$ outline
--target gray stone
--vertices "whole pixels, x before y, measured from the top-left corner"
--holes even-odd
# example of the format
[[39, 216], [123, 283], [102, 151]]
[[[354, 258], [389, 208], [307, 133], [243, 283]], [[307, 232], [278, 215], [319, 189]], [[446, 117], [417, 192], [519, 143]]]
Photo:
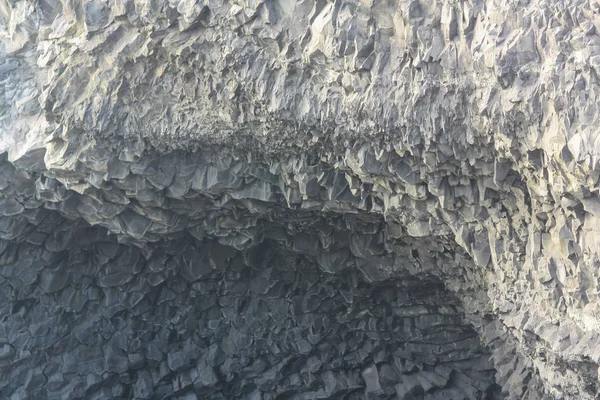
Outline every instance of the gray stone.
[[136, 398], [145, 399], [150, 398], [153, 393], [153, 385], [152, 378], [149, 372], [145, 371], [140, 371], [138, 373], [136, 382], [134, 386], [134, 395]]
[[[0, 62], [0, 320], [0, 398], [281, 398], [408, 398], [598, 398], [597, 371], [600, 364], [598, 278], [599, 220], [597, 132], [600, 61], [597, 5], [591, 1], [457, 2], [306, 1], [204, 2], [42, 2], [10, 2], [2, 11]], [[212, 367], [200, 370], [201, 359]]]
[[366, 385], [366, 393], [371, 393], [375, 394], [382, 393], [382, 389], [379, 380], [379, 374], [376, 365], [372, 365], [361, 371], [361, 375]]
[[215, 385], [220, 381], [214, 370], [211, 366], [203, 362], [200, 362], [197, 367], [197, 377], [194, 382], [195, 386], [206, 387], [211, 387]]
[[66, 267], [63, 267], [55, 269], [45, 268], [40, 274], [39, 279], [39, 283], [42, 289], [47, 293], [53, 293], [59, 291], [64, 288], [68, 284], [70, 279], [70, 275]]
[[9, 344], [5, 343], [0, 346], [0, 360], [3, 360], [12, 357], [14, 354], [14, 350], [12, 346]]

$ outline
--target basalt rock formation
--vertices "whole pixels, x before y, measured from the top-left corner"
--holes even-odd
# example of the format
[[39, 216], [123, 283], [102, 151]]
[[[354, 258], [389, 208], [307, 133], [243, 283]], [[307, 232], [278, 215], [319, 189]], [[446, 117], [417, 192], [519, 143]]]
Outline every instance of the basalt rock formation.
[[432, 0], [150, 0], [7, 0], [0, 5], [0, 395], [7, 399], [502, 399], [594, 399], [599, 395], [600, 335], [600, 252], [599, 143], [600, 5], [593, 0]]

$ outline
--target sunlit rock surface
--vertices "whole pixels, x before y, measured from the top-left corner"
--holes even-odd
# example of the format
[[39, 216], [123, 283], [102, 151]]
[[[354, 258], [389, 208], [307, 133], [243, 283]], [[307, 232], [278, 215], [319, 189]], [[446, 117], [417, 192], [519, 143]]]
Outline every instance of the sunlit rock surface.
[[600, 261], [599, 134], [600, 4], [592, 1], [379, 1], [375, 0], [139, 1], [10, 1], [0, 4], [0, 395], [8, 399], [396, 399], [594, 399], [599, 395], [600, 335]]

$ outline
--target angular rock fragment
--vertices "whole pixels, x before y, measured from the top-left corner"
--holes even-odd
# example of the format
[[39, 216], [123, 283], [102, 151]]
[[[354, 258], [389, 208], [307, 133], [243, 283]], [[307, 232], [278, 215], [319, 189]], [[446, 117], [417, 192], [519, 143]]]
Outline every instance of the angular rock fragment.
[[57, 292], [64, 288], [68, 284], [70, 279], [70, 275], [66, 267], [54, 269], [46, 268], [40, 273], [39, 280], [40, 287], [47, 293], [52, 293]]

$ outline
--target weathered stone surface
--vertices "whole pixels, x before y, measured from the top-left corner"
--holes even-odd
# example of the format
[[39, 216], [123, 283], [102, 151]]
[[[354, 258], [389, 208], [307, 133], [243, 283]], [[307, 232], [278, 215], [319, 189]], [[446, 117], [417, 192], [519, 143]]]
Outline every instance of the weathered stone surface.
[[555, 398], [592, 399], [599, 396], [600, 300], [598, 296], [598, 258], [600, 222], [598, 143], [599, 16], [596, 3], [574, 0], [453, 2], [307, 1], [60, 2], [23, 0], [0, 8], [0, 398], [331, 398]]

